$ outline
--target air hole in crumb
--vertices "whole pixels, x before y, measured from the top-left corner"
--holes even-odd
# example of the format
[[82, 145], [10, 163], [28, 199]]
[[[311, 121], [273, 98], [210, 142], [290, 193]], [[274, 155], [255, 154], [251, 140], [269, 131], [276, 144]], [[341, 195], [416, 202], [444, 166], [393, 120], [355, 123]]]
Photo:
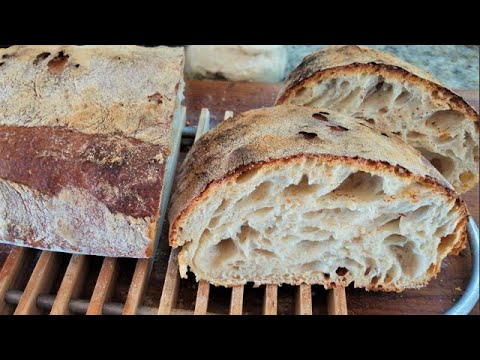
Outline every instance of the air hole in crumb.
[[438, 170], [441, 172], [442, 170], [442, 163], [441, 159], [435, 158], [431, 160], [431, 164]]
[[42, 52], [44, 53], [40, 53], [33, 62], [34, 65], [36, 65], [40, 62], [44, 60], [50, 56], [52, 54], [48, 52]]
[[368, 173], [362, 171], [358, 171], [349, 175], [338, 187], [334, 190], [337, 195], [342, 196], [347, 196], [358, 199], [363, 198], [371, 198], [378, 195], [384, 196], [383, 185], [383, 179], [379, 176]]
[[383, 241], [385, 245], [390, 246], [401, 246], [405, 245], [408, 240], [405, 236], [398, 234], [392, 234], [388, 236], [383, 240]]
[[265, 181], [257, 186], [248, 196], [243, 198], [238, 204], [239, 209], [240, 208], [244, 206], [251, 206], [267, 198], [271, 193], [273, 186], [272, 182], [268, 181]]
[[411, 97], [411, 93], [409, 91], [405, 90], [403, 90], [401, 94], [394, 100], [395, 105], [398, 106], [404, 104], [409, 101]]
[[236, 246], [232, 239], [228, 237], [228, 239], [221, 240], [218, 244], [214, 246], [213, 251], [214, 251], [213, 255], [214, 255], [212, 263], [214, 267], [219, 267], [236, 255], [238, 251]]
[[242, 225], [240, 231], [241, 232], [237, 234], [240, 244], [244, 244], [247, 241], [251, 241], [252, 239], [256, 239], [260, 237], [260, 233], [247, 225]]
[[383, 114], [388, 112], [388, 109], [385, 107], [382, 108], [378, 111]]
[[334, 125], [336, 126], [329, 126], [330, 130], [335, 131], [339, 131], [341, 132], [350, 130], [348, 128], [338, 125]]
[[329, 273], [325, 273], [324, 275], [324, 279], [327, 280], [331, 279], [330, 278], [330, 274]]
[[368, 276], [369, 275], [371, 271], [371, 267], [368, 267], [365, 272], [364, 275], [364, 276]]
[[371, 281], [372, 286], [373, 285], [376, 285], [378, 283], [379, 279], [379, 278], [378, 276], [374, 276]]
[[375, 125], [375, 121], [373, 119], [370, 118], [366, 119], [363, 120], [372, 125]]
[[320, 264], [320, 262], [318, 261], [313, 261], [302, 265], [301, 267], [301, 271], [302, 273], [315, 271], [316, 270], [319, 268]]
[[63, 71], [68, 61], [69, 57], [70, 56], [63, 53], [65, 52], [61, 51], [60, 51], [56, 57], [49, 61], [47, 67], [48, 65], [49, 72], [52, 74], [61, 74]]
[[301, 131], [300, 133], [299, 131], [299, 135], [302, 135], [305, 139], [309, 140], [313, 139], [318, 136], [316, 133], [313, 133]]
[[4, 65], [4, 62], [0, 62], [0, 66]]
[[386, 276], [384, 280], [384, 283], [387, 284], [391, 283], [395, 277], [396, 275], [396, 268], [395, 266], [391, 266], [387, 272]]
[[268, 216], [273, 213], [274, 209], [273, 207], [264, 207], [254, 211], [250, 216], [252, 218], [257, 218], [259, 219], [264, 218]]
[[459, 111], [451, 110], [441, 110], [443, 111], [438, 111], [431, 115], [425, 122], [426, 126], [438, 131], [443, 132], [460, 124], [464, 117]]
[[212, 229], [217, 227], [219, 223], [220, 218], [218, 215], [217, 217], [213, 217], [210, 222], [208, 226], [208, 228]]
[[4, 54], [2, 57], [2, 59], [6, 59], [15, 57], [15, 55], [13, 54]]
[[339, 276], [344, 276], [348, 273], [348, 269], [347, 269], [343, 267], [339, 267], [338, 269], [337, 267], [336, 274]]
[[302, 196], [311, 195], [317, 192], [319, 188], [319, 184], [309, 184], [309, 180], [307, 175], [304, 174], [298, 184], [294, 184], [290, 185], [283, 190], [283, 194], [288, 197], [293, 196]]
[[78, 68], [80, 67], [80, 64], [75, 64], [75, 67]]
[[276, 257], [275, 253], [272, 252], [268, 250], [262, 249], [254, 249], [254, 252], [258, 255], [267, 257], [271, 258]]
[[421, 152], [424, 157], [427, 158], [434, 167], [446, 177], [450, 176], [452, 172], [454, 167], [453, 160], [450, 158], [430, 151], [424, 148], [420, 147], [416, 147], [417, 150]]
[[387, 137], [388, 137], [390, 136], [386, 133], [382, 132], [381, 135]]
[[330, 285], [331, 288], [336, 288], [336, 286], [337, 286], [335, 282], [331, 282]]
[[410, 131], [407, 135], [408, 138], [416, 139], [425, 137], [426, 135], [416, 131]]
[[457, 237], [456, 234], [452, 234], [445, 236], [440, 239], [440, 243], [439, 243], [437, 251], [439, 254], [443, 254], [445, 252], [450, 252]]
[[463, 182], [467, 182], [467, 183], [473, 180], [474, 178], [474, 174], [472, 172], [468, 171], [467, 172], [463, 172], [460, 176], [460, 180]]
[[328, 113], [324, 112], [318, 112], [320, 113], [316, 113], [312, 115], [312, 117], [318, 120], [324, 121], [328, 121], [328, 118], [324, 115], [329, 115]]

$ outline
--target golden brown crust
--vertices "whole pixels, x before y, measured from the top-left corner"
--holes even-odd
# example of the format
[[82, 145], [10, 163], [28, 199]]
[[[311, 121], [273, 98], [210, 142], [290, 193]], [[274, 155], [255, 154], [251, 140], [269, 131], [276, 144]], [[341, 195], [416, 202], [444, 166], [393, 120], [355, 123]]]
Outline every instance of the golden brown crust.
[[303, 88], [312, 86], [322, 80], [333, 76], [359, 74], [357, 73], [374, 74], [394, 78], [400, 81], [406, 81], [419, 86], [431, 94], [433, 99], [441, 105], [446, 105], [454, 110], [464, 113], [468, 119], [476, 123], [478, 130], [478, 115], [474, 109], [458, 95], [445, 87], [428, 73], [393, 56], [375, 49], [371, 49], [355, 46], [338, 47], [334, 46], [307, 56], [304, 60], [288, 77], [278, 95], [276, 105], [283, 104], [289, 98], [293, 96]]

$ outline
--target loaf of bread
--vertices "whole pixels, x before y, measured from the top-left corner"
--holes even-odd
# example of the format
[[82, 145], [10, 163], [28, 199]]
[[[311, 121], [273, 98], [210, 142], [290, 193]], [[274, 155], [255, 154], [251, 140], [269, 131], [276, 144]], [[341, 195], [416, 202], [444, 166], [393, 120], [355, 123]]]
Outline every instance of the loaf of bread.
[[118, 257], [150, 257], [152, 253], [162, 192], [165, 163], [171, 148], [172, 119], [182, 91], [183, 50], [164, 47], [148, 48], [132, 46], [14, 46], [0, 50], [0, 242], [57, 251]]
[[371, 290], [399, 291], [423, 286], [440, 271], [442, 260], [450, 253], [456, 254], [465, 246], [467, 217], [466, 207], [451, 186], [419, 152], [392, 134], [380, 132], [367, 122], [326, 110], [284, 104], [278, 107], [249, 111], [224, 122], [201, 138], [192, 148], [180, 170], [170, 210], [170, 245], [181, 248], [179, 255], [180, 274], [185, 278], [189, 267], [199, 280], [206, 280], [216, 285], [231, 286], [253, 282], [257, 284], [321, 284], [328, 288], [350, 284]]
[[324, 107], [371, 122], [381, 129], [395, 133], [422, 153], [460, 193], [466, 192], [479, 182], [479, 129], [478, 114], [462, 98], [443, 86], [429, 74], [391, 55], [378, 50], [355, 46], [332, 46], [307, 56], [299, 66], [290, 74], [278, 96], [277, 104], [295, 104], [316, 107]]

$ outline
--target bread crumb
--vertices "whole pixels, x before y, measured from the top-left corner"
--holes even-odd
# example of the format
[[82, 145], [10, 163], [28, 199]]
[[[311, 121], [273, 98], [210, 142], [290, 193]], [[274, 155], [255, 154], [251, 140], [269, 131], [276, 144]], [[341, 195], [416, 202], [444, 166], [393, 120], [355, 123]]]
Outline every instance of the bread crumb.
[[457, 287], [453, 290], [460, 292], [462, 292], [463, 291], [461, 287]]

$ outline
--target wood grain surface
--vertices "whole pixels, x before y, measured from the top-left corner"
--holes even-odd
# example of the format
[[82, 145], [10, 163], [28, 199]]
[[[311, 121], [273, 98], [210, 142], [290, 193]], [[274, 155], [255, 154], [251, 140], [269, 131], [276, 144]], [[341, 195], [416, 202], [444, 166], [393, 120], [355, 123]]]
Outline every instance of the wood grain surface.
[[[195, 304], [198, 291], [203, 297], [212, 298], [208, 305], [208, 313], [226, 313], [261, 314], [262, 312], [284, 314], [302, 313], [327, 314], [328, 310], [327, 291], [318, 286], [311, 287], [312, 303], [302, 309], [295, 307], [295, 299], [299, 296], [309, 296], [310, 290], [291, 286], [264, 288], [255, 288], [249, 284], [243, 291], [243, 302], [239, 290], [210, 287], [210, 296], [206, 294], [206, 287], [197, 285], [192, 278], [185, 280], [176, 278], [174, 283], [165, 285], [172, 287], [172, 298], [162, 300], [161, 313], [177, 313], [182, 311], [186, 313], [207, 312], [207, 304]], [[442, 273], [425, 288], [420, 290], [408, 290], [400, 294], [392, 293], [376, 293], [350, 287], [346, 289], [348, 314], [441, 314], [453, 305], [461, 296], [470, 278], [471, 262], [470, 248], [467, 248], [460, 256], [447, 258], [442, 265]], [[202, 108], [210, 109], [212, 127], [223, 119], [225, 110], [230, 110], [236, 113], [255, 108], [272, 106], [280, 85], [274, 84], [211, 81], [187, 81], [185, 104], [187, 108], [187, 125], [195, 126]], [[82, 291], [68, 287], [62, 283], [63, 275], [59, 274], [58, 278], [53, 285], [44, 286], [40, 289], [27, 289], [29, 294], [43, 292], [50, 288], [52, 295], [58, 291], [84, 299], [94, 299], [88, 313], [101, 313], [103, 303], [109, 299], [114, 302], [125, 304], [134, 272], [136, 261], [132, 259], [121, 259], [117, 268], [106, 268], [101, 258], [91, 257]], [[167, 241], [165, 226], [158, 253], [143, 301], [144, 306], [158, 307], [161, 302], [161, 297], [170, 251]], [[37, 261], [39, 267], [45, 265], [42, 261], [38, 261], [39, 250], [27, 250], [35, 260], [22, 268], [17, 281], [12, 277], [11, 281], [15, 283], [14, 289], [25, 290], [28, 286], [29, 273], [39, 273], [34, 268]], [[473, 217], [479, 223], [479, 192], [478, 186], [464, 196]], [[479, 91], [456, 91], [478, 110]], [[102, 288], [96, 287], [98, 275], [117, 278], [113, 286]], [[0, 270], [12, 247], [0, 244]], [[478, 303], [472, 314], [480, 314], [480, 307]], [[34, 302], [29, 302], [28, 307], [35, 311]], [[238, 293], [231, 302], [232, 292]], [[180, 162], [185, 156], [184, 151], [180, 156]], [[188, 150], [188, 146], [183, 146], [182, 151]], [[274, 299], [278, 290], [278, 302]], [[69, 256], [61, 253], [61, 258]], [[6, 309], [10, 314], [14, 309]], [[62, 307], [62, 312], [68, 310]]]

